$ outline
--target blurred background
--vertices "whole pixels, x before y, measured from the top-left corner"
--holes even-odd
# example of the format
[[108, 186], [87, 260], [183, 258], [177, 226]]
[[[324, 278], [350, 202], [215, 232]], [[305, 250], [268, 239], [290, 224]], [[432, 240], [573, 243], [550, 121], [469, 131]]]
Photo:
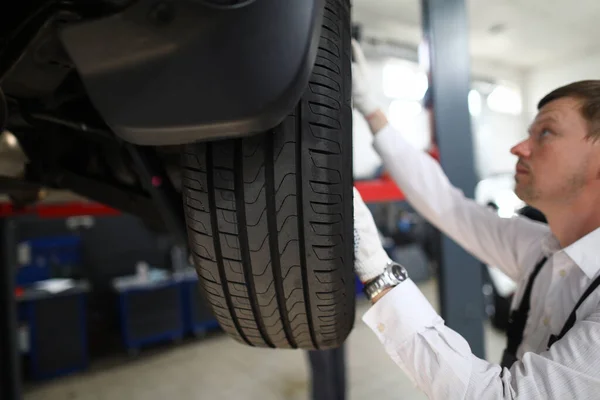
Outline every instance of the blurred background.
[[[241, 345], [222, 333], [196, 290], [197, 279], [184, 249], [175, 246], [170, 237], [159, 234], [136, 218], [96, 206], [67, 193], [49, 193], [42, 213], [17, 215], [0, 197], [0, 217], [14, 220], [10, 240], [16, 250], [17, 286], [24, 288], [36, 283], [37, 293], [19, 292], [19, 337], [26, 399], [161, 399], [173, 396], [182, 399], [310, 399], [316, 371], [311, 370], [307, 353], [301, 351], [257, 349]], [[597, 79], [600, 66], [599, 2], [590, 0], [536, 0], [518, 1], [466, 0], [462, 4], [467, 15], [466, 24], [452, 13], [439, 17], [458, 32], [466, 29], [470, 80], [467, 101], [471, 130], [463, 148], [473, 159], [472, 198], [508, 219], [519, 213], [543, 221], [543, 217], [531, 212], [513, 193], [515, 159], [509, 149], [527, 135], [527, 128], [535, 115], [537, 101], [550, 90], [575, 80]], [[437, 54], [424, 44], [423, 3], [417, 0], [352, 0], [353, 29], [369, 61], [371, 87], [391, 123], [417, 148], [430, 152], [437, 146], [424, 100], [427, 93], [442, 97], [430, 75], [430, 64]], [[368, 203], [375, 216], [387, 252], [404, 266], [438, 311], [447, 313], [453, 305], [439, 289], [444, 243], [437, 232], [399, 196], [377, 198], [380, 192], [373, 191]], [[332, 378], [332, 385], [344, 386], [347, 399], [416, 399], [425, 398], [386, 354], [374, 335], [359, 320], [368, 307], [357, 283], [357, 323], [345, 346], [345, 362], [323, 367], [329, 372], [343, 367], [346, 379]], [[490, 266], [474, 262], [464, 277], [477, 276], [477, 322], [482, 328], [472, 332], [481, 356], [498, 363], [505, 343], [504, 330], [514, 282]], [[367, 186], [387, 178], [379, 158], [371, 146], [372, 136], [364, 119], [354, 110], [354, 178]], [[432, 33], [431, 40], [451, 48], [465, 36], [439, 38]], [[8, 155], [15, 146], [14, 139], [5, 133], [0, 144]], [[449, 156], [440, 145], [442, 164]], [[443, 61], [451, 68], [453, 60], [446, 55]], [[68, 288], [71, 296], [55, 296]], [[442, 2], [428, 1], [431, 8]]]

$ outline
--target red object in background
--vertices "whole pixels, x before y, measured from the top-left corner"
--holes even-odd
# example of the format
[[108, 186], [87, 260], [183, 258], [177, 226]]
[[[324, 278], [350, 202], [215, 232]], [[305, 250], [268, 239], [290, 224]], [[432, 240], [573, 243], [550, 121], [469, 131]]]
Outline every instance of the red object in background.
[[[110, 215], [120, 215], [119, 211], [104, 205], [96, 203], [72, 202], [73, 203], [51, 204], [40, 204], [20, 209], [15, 207], [11, 204], [4, 204], [0, 203], [0, 217], [29, 214], [35, 214], [41, 218], [62, 218], [74, 216], [91, 215], [95, 216]], [[364, 181], [356, 181], [355, 186], [365, 202], [403, 201], [406, 198], [385, 170], [379, 179]], [[427, 152], [435, 159], [439, 161], [439, 151], [437, 145], [433, 144]], [[153, 185], [160, 185], [161, 182], [153, 179]]]
[[380, 177], [382, 178], [365, 181], [356, 181], [354, 184], [363, 199], [365, 203], [374, 202], [404, 201], [404, 195], [395, 183], [388, 177]]
[[[364, 202], [380, 202], [401, 201], [405, 201], [405, 196], [385, 170], [380, 178], [372, 180], [356, 181], [354, 185], [360, 194]], [[433, 144], [427, 153], [439, 162], [439, 150], [437, 145]]]
[[438, 144], [433, 143], [429, 149], [428, 149], [427, 153], [439, 162], [440, 160], [440, 156], [439, 149], [437, 145]]
[[0, 217], [19, 215], [34, 214], [41, 218], [62, 218], [74, 216], [93, 215], [93, 216], [112, 215], [120, 215], [119, 211], [97, 203], [73, 202], [74, 203], [50, 204], [40, 204], [23, 208], [16, 208], [11, 204], [0, 204]]
[[[0, 218], [9, 216], [34, 214], [41, 218], [65, 218], [75, 216], [85, 216], [83, 215], [97, 216], [120, 215], [119, 211], [97, 203], [75, 202], [69, 203], [45, 204], [39, 204], [23, 208], [15, 208], [11, 203], [0, 203]], [[15, 287], [15, 297], [18, 298], [22, 296], [24, 292], [23, 287]]]

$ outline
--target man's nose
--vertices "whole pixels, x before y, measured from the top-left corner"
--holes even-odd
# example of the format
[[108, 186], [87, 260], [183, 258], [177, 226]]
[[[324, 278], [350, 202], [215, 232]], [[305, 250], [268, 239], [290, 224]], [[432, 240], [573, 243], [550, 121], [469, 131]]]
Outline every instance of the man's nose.
[[530, 139], [528, 138], [513, 146], [510, 151], [510, 153], [519, 157], [528, 158], [531, 154], [531, 152]]

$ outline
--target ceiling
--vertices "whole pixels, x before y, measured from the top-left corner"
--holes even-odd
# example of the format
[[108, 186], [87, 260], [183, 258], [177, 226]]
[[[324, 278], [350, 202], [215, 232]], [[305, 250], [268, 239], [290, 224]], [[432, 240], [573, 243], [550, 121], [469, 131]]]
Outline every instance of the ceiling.
[[[546, 63], [579, 56], [590, 50], [600, 48], [600, 0], [466, 0], [469, 14], [470, 44], [471, 55], [478, 60], [498, 61], [515, 67], [528, 68], [542, 66]], [[353, 0], [353, 15], [354, 21], [362, 24], [366, 35], [370, 33], [391, 38], [407, 44], [417, 46], [421, 39], [421, 21], [420, 0]]]

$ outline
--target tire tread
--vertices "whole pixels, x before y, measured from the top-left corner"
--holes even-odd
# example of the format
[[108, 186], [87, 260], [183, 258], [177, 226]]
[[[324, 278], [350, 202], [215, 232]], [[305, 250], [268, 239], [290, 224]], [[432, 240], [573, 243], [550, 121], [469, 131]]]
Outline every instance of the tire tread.
[[307, 89], [294, 111], [277, 127], [267, 132], [240, 139], [232, 139], [205, 144], [186, 145], [182, 154], [184, 206], [191, 248], [203, 293], [219, 323], [227, 333], [240, 342], [261, 347], [324, 349], [339, 346], [349, 334], [354, 322], [354, 284], [353, 263], [352, 190], [350, 18], [349, 0], [327, 0], [316, 61]]

